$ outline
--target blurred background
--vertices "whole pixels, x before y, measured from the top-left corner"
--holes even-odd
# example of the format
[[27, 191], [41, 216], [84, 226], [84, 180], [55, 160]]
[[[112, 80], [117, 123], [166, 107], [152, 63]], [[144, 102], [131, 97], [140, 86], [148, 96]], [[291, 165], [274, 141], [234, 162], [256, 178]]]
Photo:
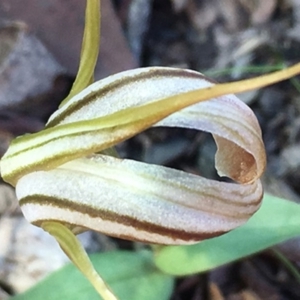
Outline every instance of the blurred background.
[[[220, 82], [233, 81], [279, 70], [300, 61], [300, 1], [295, 0], [102, 0], [101, 38], [100, 53], [95, 75], [97, 80], [121, 71], [142, 66], [165, 66], [194, 69]], [[84, 21], [85, 1], [79, 0], [66, 1], [26, 0], [0, 0], [0, 156], [5, 152], [11, 140], [18, 135], [39, 131], [67, 94], [77, 72]], [[296, 239], [254, 256], [207, 273], [178, 279], [172, 300], [189, 299], [236, 300], [269, 299], [300, 299], [300, 281], [291, 272], [278, 253], [282, 253], [295, 267], [300, 267], [300, 239]], [[276, 85], [237, 95], [253, 109], [261, 125], [268, 156], [268, 166], [263, 179], [265, 191], [300, 203], [300, 82], [297, 77]], [[7, 299], [10, 295], [24, 291], [44, 277], [67, 262], [66, 258], [52, 239], [23, 219], [12, 188], [1, 181], [0, 186], [0, 299]], [[118, 150], [121, 156], [180, 169], [214, 179], [218, 179], [214, 166], [215, 145], [210, 135], [192, 130], [161, 128], [149, 130], [118, 146]], [[119, 248], [133, 249], [142, 245], [110, 238], [89, 232], [80, 237], [89, 252], [102, 251]]]

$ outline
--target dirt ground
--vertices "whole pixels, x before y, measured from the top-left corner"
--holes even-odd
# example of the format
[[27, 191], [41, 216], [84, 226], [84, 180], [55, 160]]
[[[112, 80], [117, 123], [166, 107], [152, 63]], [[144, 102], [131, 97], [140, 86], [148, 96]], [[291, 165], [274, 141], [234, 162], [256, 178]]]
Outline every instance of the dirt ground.
[[[110, 74], [139, 66], [168, 66], [193, 69], [201, 72], [220, 82], [225, 82], [251, 77], [280, 69], [300, 61], [300, 1], [295, 0], [116, 0], [111, 2], [103, 0], [102, 36], [99, 62], [96, 68], [96, 78], [100, 79]], [[27, 0], [27, 8], [21, 7], [18, 0], [1, 0], [0, 5], [0, 156], [4, 153], [13, 136], [40, 130], [48, 118], [68, 92], [77, 69], [83, 23], [84, 1], [56, 1]], [[275, 248], [204, 274], [187, 277], [177, 281], [172, 300], [190, 299], [195, 300], [256, 300], [263, 299], [277, 300], [300, 299], [300, 283], [284, 262], [283, 257], [289, 260], [296, 268], [300, 268], [300, 239], [295, 239]], [[239, 95], [254, 111], [261, 125], [268, 158], [268, 166], [263, 179], [265, 191], [300, 203], [300, 77], [273, 86]], [[211, 178], [218, 178], [214, 166], [214, 154], [216, 147], [208, 134], [191, 130], [161, 128], [149, 130], [117, 147], [121, 156], [169, 166]], [[0, 239], [8, 241], [0, 250], [0, 300], [11, 294], [23, 291], [46, 274], [65, 263], [65, 257], [58, 256], [55, 264], [35, 267], [26, 272], [24, 258], [20, 259], [21, 248], [23, 252], [25, 236], [29, 234], [37, 245], [48, 243], [38, 232], [27, 228], [20, 213], [13, 191], [6, 184], [0, 183]], [[132, 248], [132, 243], [114, 240], [90, 234], [84, 237], [87, 247], [92, 251], [117, 247]], [[27, 261], [42, 261], [45, 254], [35, 252], [26, 248]], [[29, 272], [22, 283], [14, 286], [15, 278]], [[23, 233], [16, 236], [15, 228], [22, 226]]]

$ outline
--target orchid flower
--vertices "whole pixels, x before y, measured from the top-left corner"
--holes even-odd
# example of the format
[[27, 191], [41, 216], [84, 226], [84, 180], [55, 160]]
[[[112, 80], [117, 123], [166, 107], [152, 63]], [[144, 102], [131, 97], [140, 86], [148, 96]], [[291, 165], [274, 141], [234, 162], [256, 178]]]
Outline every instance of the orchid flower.
[[[104, 299], [116, 299], [89, 262], [86, 254], [74, 234], [87, 230], [93, 230], [125, 239], [165, 245], [194, 243], [223, 234], [245, 223], [260, 207], [263, 191], [259, 178], [265, 169], [266, 157], [259, 124], [251, 109], [231, 93], [240, 92], [267, 85], [290, 77], [299, 72], [299, 66], [258, 78], [227, 84], [216, 84], [210, 79], [195, 71], [162, 67], [141, 68], [120, 73], [90, 84], [98, 52], [99, 24], [99, 0], [87, 0], [86, 23], [81, 61], [78, 75], [70, 95], [50, 118], [43, 131], [15, 138], [1, 161], [1, 172], [3, 179], [15, 187], [22, 211], [28, 221], [43, 228], [54, 236], [75, 265], [85, 274]], [[179, 127], [206, 131], [212, 134], [217, 145], [216, 166], [219, 175], [231, 178], [236, 183], [220, 182], [161, 166], [119, 158], [110, 148], [153, 126]]]

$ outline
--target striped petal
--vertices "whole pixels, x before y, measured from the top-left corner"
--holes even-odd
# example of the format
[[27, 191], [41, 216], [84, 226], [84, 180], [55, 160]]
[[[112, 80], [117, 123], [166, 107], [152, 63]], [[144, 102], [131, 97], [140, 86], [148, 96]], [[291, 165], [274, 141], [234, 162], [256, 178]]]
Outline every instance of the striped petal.
[[[103, 232], [110, 235], [153, 243], [167, 244], [190, 243], [221, 234], [243, 224], [259, 208], [262, 197], [262, 190], [259, 179], [265, 167], [265, 154], [259, 126], [255, 117], [250, 109], [233, 95], [222, 96], [203, 102], [210, 95], [223, 95], [224, 91], [213, 88], [214, 83], [199, 73], [187, 70], [154, 67], [133, 70], [114, 75], [91, 85], [63, 105], [50, 119], [45, 129], [39, 133], [18, 138], [11, 146], [1, 162], [1, 172], [5, 180], [16, 185], [18, 197], [26, 218], [37, 225], [45, 221], [54, 220]], [[192, 128], [212, 133], [217, 144], [216, 166], [220, 175], [226, 175], [241, 184], [223, 183], [159, 166], [156, 166], [94, 154], [127, 139], [151, 126], [163, 126]]]
[[262, 194], [262, 188], [259, 181], [246, 185], [239, 185], [231, 183], [218, 182], [183, 172], [160, 166], [146, 164], [130, 160], [124, 160], [107, 156], [98, 155], [91, 158], [79, 159], [65, 164], [54, 170], [34, 172], [23, 177], [18, 182], [16, 191], [23, 213], [29, 221], [38, 225], [45, 221], [53, 220], [102, 232], [106, 234], [122, 238], [161, 244], [172, 244], [193, 243], [203, 239], [219, 235], [239, 226], [247, 221], [250, 216], [259, 208]]
[[[245, 171], [250, 163], [253, 176], [259, 177], [264, 167], [264, 150], [260, 135], [260, 130], [255, 117], [249, 108], [233, 96], [229, 96], [218, 98], [205, 104], [200, 102], [206, 100], [208, 96], [201, 89], [206, 87], [211, 88], [212, 83], [201, 74], [194, 71], [159, 67], [133, 70], [114, 75], [93, 84], [70, 100], [50, 118], [46, 129], [38, 133], [17, 138], [11, 145], [1, 162], [1, 172], [4, 179], [14, 185], [22, 176], [35, 170], [48, 170], [56, 167], [68, 161], [101, 151], [131, 137], [157, 123], [175, 112], [198, 102], [197, 112], [193, 120], [184, 118], [184, 112], [160, 124], [168, 126], [180, 126], [206, 130], [220, 136], [218, 143], [224, 143], [224, 138], [229, 144], [229, 155], [219, 150], [217, 156], [218, 168], [222, 174], [226, 174], [242, 182], [254, 180]], [[240, 167], [238, 171], [233, 171], [230, 166], [233, 161]], [[234, 152], [234, 160], [230, 163], [226, 163], [230, 155]], [[182, 97], [181, 93], [194, 92], [190, 97]], [[243, 135], [247, 135], [247, 142], [242, 140]], [[238, 157], [247, 153], [247, 159]], [[261, 161], [254, 162], [259, 156]], [[245, 127], [240, 129], [240, 123]]]
[[[255, 116], [249, 108], [234, 95], [226, 95], [209, 101], [198, 103], [171, 115], [154, 126], [169, 126], [191, 128], [206, 131], [212, 133], [220, 149], [229, 150], [225, 152], [218, 151], [216, 158], [216, 165], [220, 175], [228, 176], [240, 182], [248, 182], [260, 176], [264, 170], [265, 158], [265, 152], [260, 149], [264, 148], [261, 138], [261, 131]], [[211, 87], [214, 83], [201, 74], [188, 70], [156, 67], [132, 70], [115, 75], [94, 84], [87, 90], [75, 97], [62, 109], [53, 114], [48, 123], [47, 127], [92, 119], [109, 115], [128, 108], [148, 104], [164, 98], [201, 88]], [[132, 94], [133, 89], [138, 97]], [[118, 94], [122, 89], [122, 97]], [[259, 165], [254, 166], [257, 160]], [[230, 164], [224, 162], [230, 160]]]

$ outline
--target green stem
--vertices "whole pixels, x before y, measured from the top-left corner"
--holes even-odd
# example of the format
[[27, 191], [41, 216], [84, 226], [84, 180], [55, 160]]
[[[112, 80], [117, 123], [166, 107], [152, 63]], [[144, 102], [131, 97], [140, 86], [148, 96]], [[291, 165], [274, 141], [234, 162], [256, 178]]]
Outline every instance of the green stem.
[[85, 276], [90, 282], [104, 300], [117, 300], [117, 298], [96, 271], [93, 266], [85, 250], [82, 246], [79, 241], [69, 228], [60, 223], [51, 221], [41, 223], [41, 227], [55, 238], [59, 244], [62, 249], [70, 259]]
[[299, 284], [300, 282], [300, 274], [296, 267], [292, 264], [288, 258], [279, 251], [275, 249], [272, 249], [272, 251], [277, 258], [283, 263], [286, 268], [294, 277], [298, 282]]
[[85, 15], [85, 25], [81, 52], [79, 68], [76, 78], [74, 82], [71, 90], [68, 96], [61, 102], [60, 107], [66, 104], [72, 97], [80, 92], [90, 84], [93, 82], [94, 72], [98, 56], [99, 51], [100, 37], [100, 0], [87, 0]]
[[265, 73], [284, 69], [285, 65], [281, 63], [282, 64], [272, 65], [263, 65], [259, 66], [255, 65], [250, 65], [242, 67], [232, 67], [220, 69], [213, 69], [202, 72], [207, 76], [215, 77], [225, 75], [230, 75], [233, 71], [237, 71], [237, 70], [242, 73]]

